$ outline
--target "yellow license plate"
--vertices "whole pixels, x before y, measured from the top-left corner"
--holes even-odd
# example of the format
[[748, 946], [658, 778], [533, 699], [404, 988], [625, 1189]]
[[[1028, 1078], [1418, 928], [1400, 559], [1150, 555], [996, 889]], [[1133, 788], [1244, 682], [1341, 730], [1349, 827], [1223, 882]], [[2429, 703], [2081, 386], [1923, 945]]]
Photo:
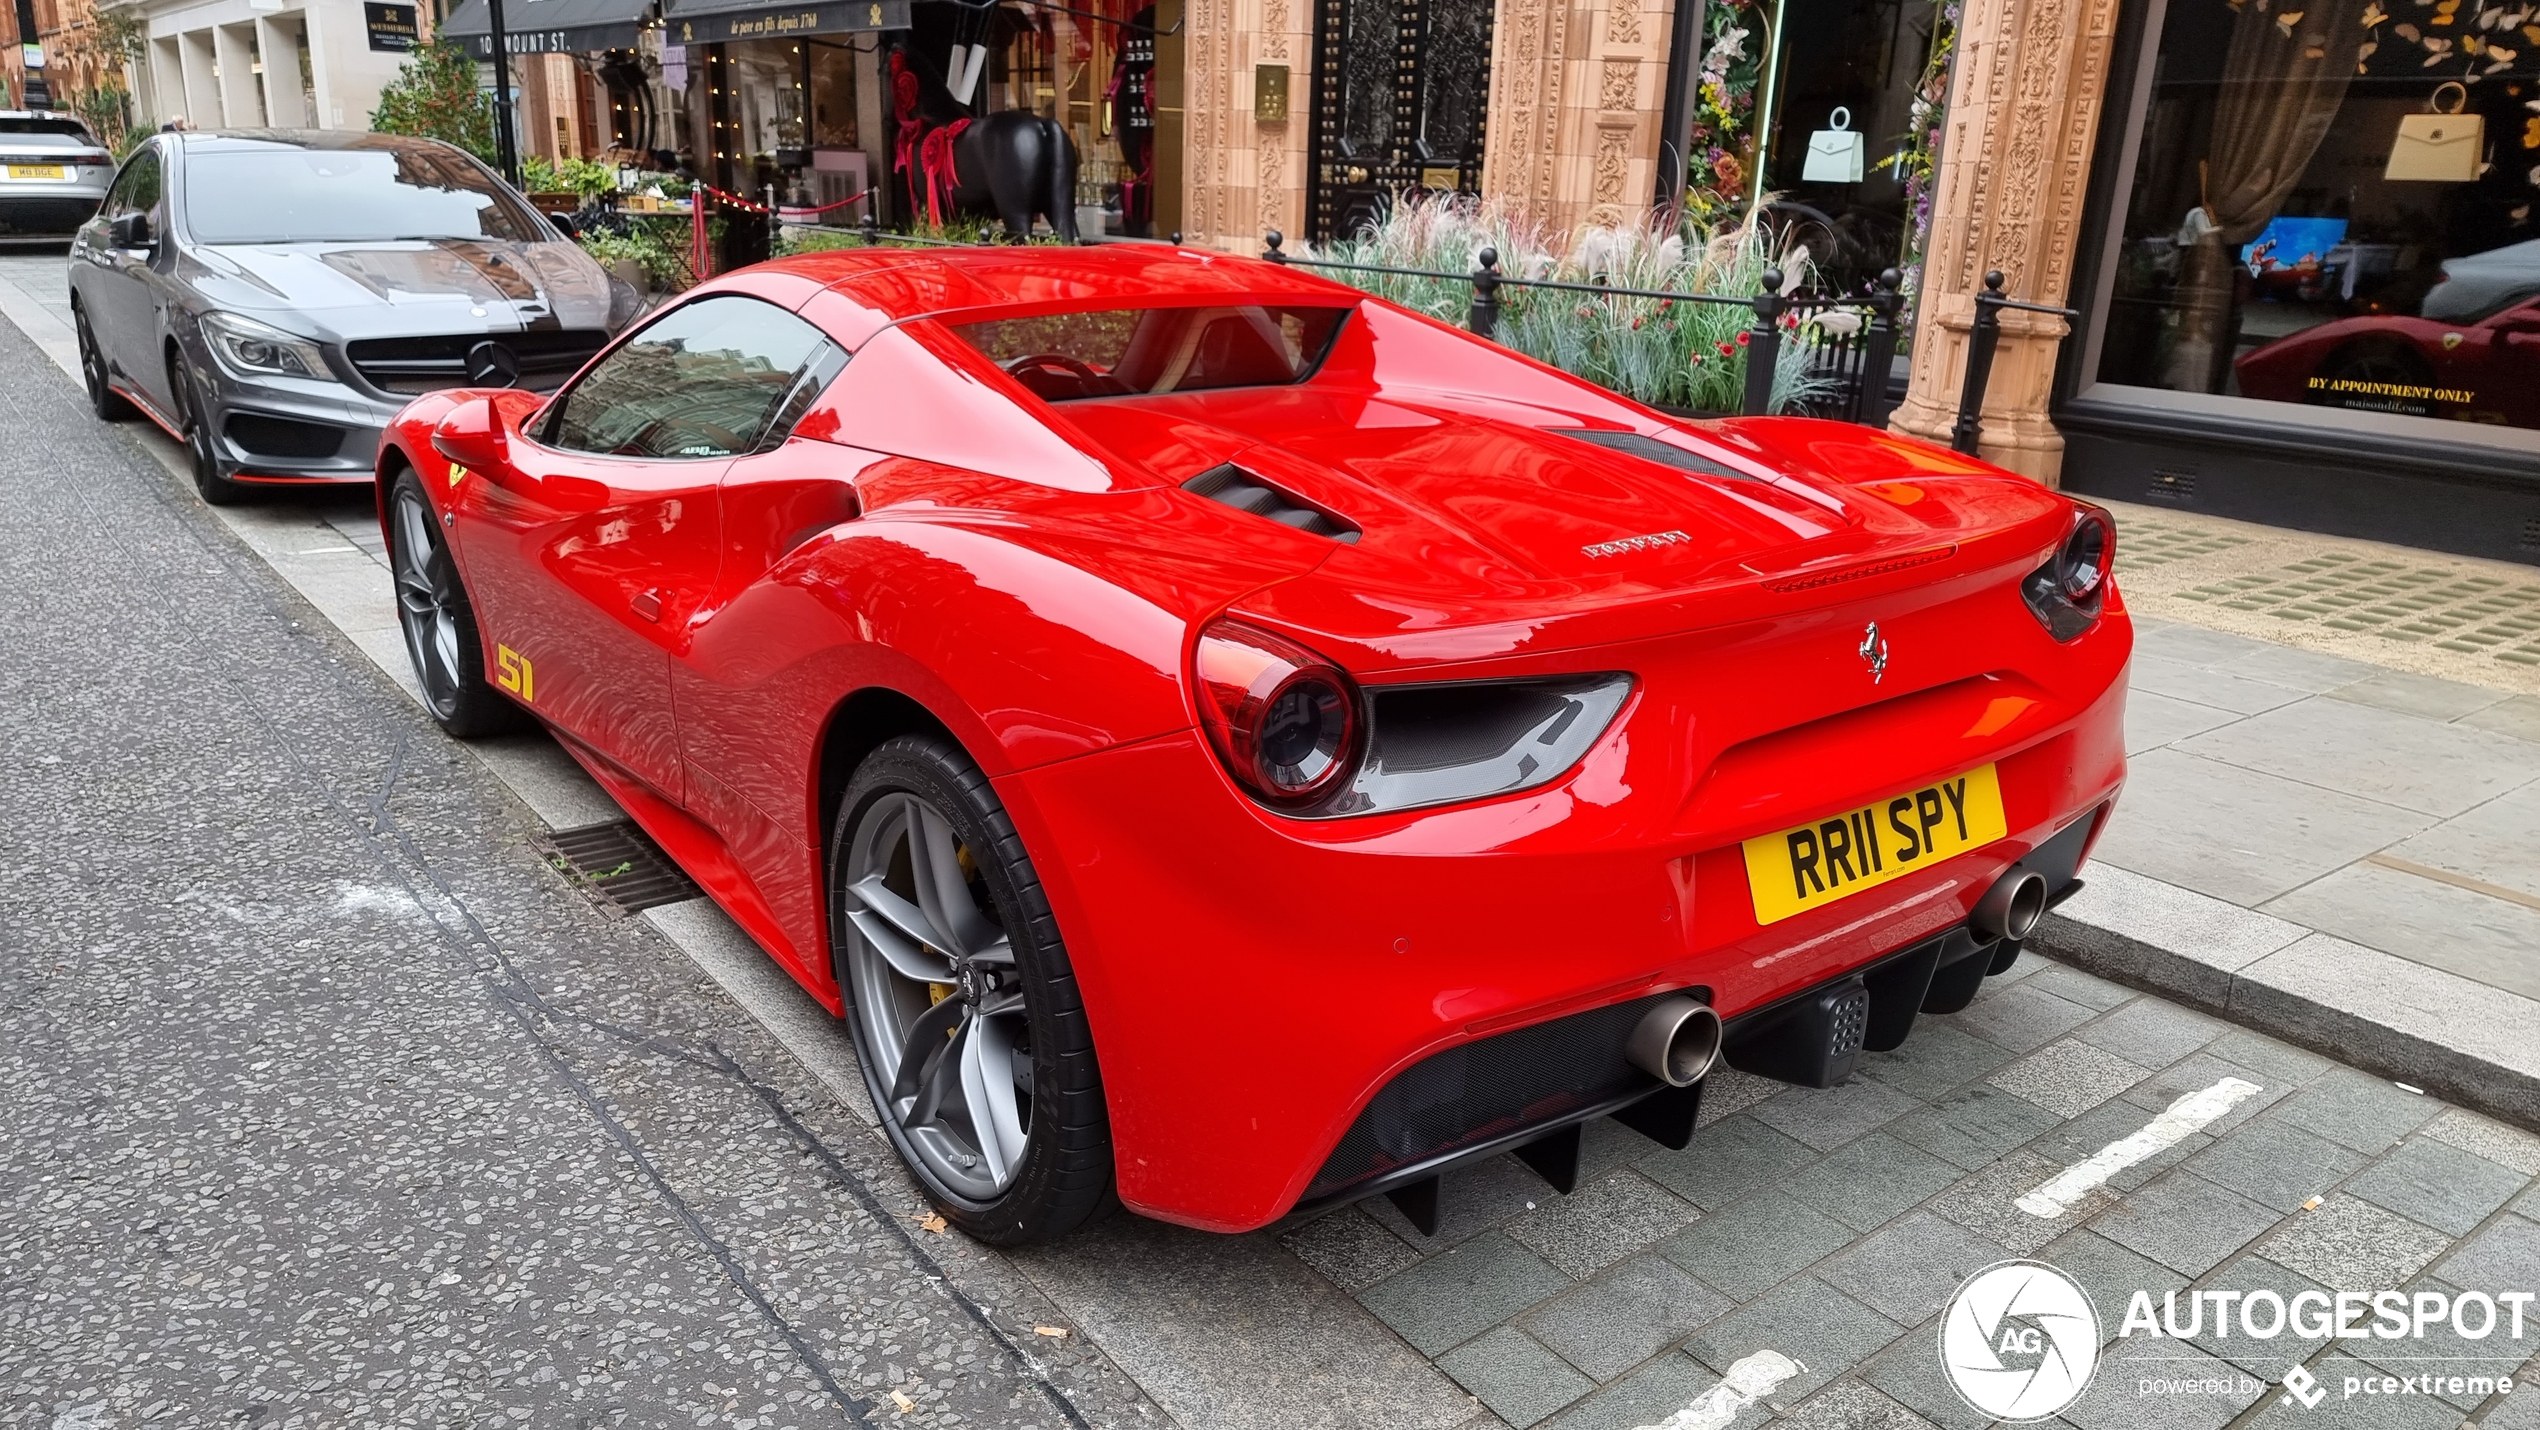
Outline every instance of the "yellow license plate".
[[1758, 925], [1770, 924], [1900, 877], [1967, 850], [1999, 840], [2007, 834], [1995, 765], [1988, 765], [1821, 822], [1747, 840], [1741, 847]]
[[18, 180], [49, 180], [56, 181], [67, 180], [68, 174], [64, 166], [50, 165], [11, 164], [7, 166], [8, 177]]

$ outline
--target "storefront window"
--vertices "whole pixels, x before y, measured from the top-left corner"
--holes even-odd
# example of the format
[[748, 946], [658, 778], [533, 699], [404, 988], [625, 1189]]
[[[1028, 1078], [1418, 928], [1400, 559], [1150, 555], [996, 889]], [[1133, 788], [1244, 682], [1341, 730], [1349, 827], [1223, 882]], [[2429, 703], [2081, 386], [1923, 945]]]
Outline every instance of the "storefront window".
[[1928, 217], [1928, 189], [1957, 6], [1924, 0], [1782, 0], [1773, 13], [1782, 33], [1763, 81], [1772, 125], [1767, 137], [1761, 182], [1766, 218], [1806, 243], [1824, 287], [1860, 293], [1887, 267], [1911, 267]]
[[[2412, 419], [2540, 428], [2540, 13], [2526, 0], [2314, 0], [2168, 1], [2134, 128], [2094, 365], [2098, 382]], [[2428, 430], [2403, 420], [2392, 431]]]

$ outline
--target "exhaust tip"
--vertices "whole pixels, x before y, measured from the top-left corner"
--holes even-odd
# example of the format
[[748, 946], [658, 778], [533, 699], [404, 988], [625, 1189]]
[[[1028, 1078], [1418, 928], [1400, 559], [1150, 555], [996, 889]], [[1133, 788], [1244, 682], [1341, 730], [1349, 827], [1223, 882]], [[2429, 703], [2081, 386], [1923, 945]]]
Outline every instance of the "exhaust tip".
[[1720, 1054], [1722, 1027], [1720, 1018], [1711, 1006], [1687, 995], [1668, 998], [1646, 1013], [1626, 1040], [1625, 1056], [1635, 1066], [1674, 1087], [1687, 1087], [1701, 1080], [1712, 1069]]
[[1969, 922], [1974, 932], [1989, 940], [2024, 940], [2032, 933], [2045, 912], [2048, 893], [2044, 879], [2038, 873], [2013, 870], [1990, 888], [1977, 904]]

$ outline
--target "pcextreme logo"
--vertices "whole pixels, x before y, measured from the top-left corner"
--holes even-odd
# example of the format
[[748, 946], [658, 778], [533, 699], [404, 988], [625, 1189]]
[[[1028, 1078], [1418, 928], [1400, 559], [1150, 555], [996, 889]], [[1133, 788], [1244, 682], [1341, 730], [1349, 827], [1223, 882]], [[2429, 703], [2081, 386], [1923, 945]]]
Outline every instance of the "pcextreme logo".
[[516, 696], [525, 704], [534, 703], [534, 672], [531, 660], [506, 645], [498, 644], [496, 686]]
[[1954, 1389], [1971, 1407], [1990, 1418], [2014, 1422], [2042, 1420], [2063, 1411], [2086, 1391], [2097, 1365], [2101, 1336], [2098, 1315], [2081, 1287], [2057, 1268], [2030, 1261], [2004, 1261], [1977, 1272], [1961, 1285], [1944, 1310], [1939, 1332], [1939, 1359]]

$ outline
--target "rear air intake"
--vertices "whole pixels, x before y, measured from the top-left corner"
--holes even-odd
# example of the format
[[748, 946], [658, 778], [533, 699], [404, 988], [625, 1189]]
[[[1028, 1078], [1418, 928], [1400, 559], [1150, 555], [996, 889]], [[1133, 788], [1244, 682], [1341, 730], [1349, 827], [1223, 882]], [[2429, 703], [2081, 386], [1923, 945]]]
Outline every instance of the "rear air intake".
[[1281, 523], [1309, 534], [1321, 536], [1346, 544], [1354, 544], [1360, 536], [1359, 527], [1266, 483], [1262, 478], [1228, 462], [1203, 472], [1183, 483], [1183, 489], [1198, 496]]

